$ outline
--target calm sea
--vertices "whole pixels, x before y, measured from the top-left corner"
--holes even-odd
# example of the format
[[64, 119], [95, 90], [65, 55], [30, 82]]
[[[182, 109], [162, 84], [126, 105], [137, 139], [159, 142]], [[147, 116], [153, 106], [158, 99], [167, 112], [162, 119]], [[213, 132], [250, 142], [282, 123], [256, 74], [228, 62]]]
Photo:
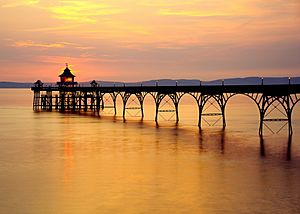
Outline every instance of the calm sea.
[[[158, 127], [154, 121], [154, 103], [148, 96], [145, 105], [145, 119], [141, 122], [137, 110], [128, 110], [126, 123], [122, 121], [120, 99], [117, 117], [113, 117], [111, 109], [105, 109], [100, 118], [90, 114], [64, 114], [57, 112], [44, 112], [36, 113], [32, 111], [32, 92], [26, 89], [0, 89], [0, 214], [21, 214], [34, 213], [41, 214], [56, 213], [210, 213], [300, 213], [300, 105], [296, 107], [293, 116], [294, 134], [289, 147], [286, 127], [276, 135], [266, 129], [266, 136], [262, 141], [258, 136], [258, 111], [254, 103], [244, 96], [238, 96], [229, 101], [226, 112], [227, 120], [227, 128], [224, 132], [218, 121], [213, 127], [214, 118], [206, 118], [207, 122], [203, 121], [204, 130], [200, 133], [197, 124], [198, 114], [196, 104], [188, 97], [184, 97], [180, 106], [180, 122], [177, 127], [174, 122], [172, 113], [161, 114]], [[269, 124], [275, 133], [282, 125], [278, 123]], [[208, 111], [214, 111], [214, 106], [210, 105]], [[130, 105], [135, 105], [133, 100]], [[168, 108], [167, 102], [164, 107]]]

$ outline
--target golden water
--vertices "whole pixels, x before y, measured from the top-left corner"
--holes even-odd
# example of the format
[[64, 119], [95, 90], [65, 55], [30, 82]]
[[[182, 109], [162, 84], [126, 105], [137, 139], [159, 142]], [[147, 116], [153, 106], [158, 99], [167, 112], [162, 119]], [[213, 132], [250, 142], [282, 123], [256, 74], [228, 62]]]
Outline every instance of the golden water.
[[142, 123], [138, 117], [129, 117], [135, 112], [127, 112], [127, 121], [123, 122], [121, 115], [121, 103], [118, 99], [118, 114], [116, 118], [106, 109], [100, 118], [92, 115], [64, 114], [56, 112], [46, 112], [36, 113], [32, 111], [32, 94], [29, 90], [19, 89], [0, 89], [0, 213], [71, 213], [228, 213], [298, 213], [300, 209], [300, 106], [296, 107], [293, 117], [294, 133], [289, 153], [286, 129], [278, 134], [267, 132], [263, 144], [258, 136], [258, 114], [255, 104], [246, 97], [238, 96], [229, 101], [226, 111], [227, 121], [227, 128], [223, 132], [219, 123], [212, 127], [203, 122], [204, 129], [200, 134], [197, 124], [197, 105], [188, 97], [184, 97], [180, 105], [180, 123], [176, 127], [173, 121], [164, 121], [161, 116], [158, 127], [154, 121], [154, 103], [147, 96], [145, 107], [145, 118]]

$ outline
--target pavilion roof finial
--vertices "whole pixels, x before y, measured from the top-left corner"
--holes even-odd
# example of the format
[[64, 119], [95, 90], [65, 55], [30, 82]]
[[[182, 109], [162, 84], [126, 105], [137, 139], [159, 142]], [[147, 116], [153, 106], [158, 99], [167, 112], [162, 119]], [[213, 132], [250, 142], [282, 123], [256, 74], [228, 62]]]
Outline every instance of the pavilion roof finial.
[[68, 68], [68, 63], [66, 63], [66, 67]]

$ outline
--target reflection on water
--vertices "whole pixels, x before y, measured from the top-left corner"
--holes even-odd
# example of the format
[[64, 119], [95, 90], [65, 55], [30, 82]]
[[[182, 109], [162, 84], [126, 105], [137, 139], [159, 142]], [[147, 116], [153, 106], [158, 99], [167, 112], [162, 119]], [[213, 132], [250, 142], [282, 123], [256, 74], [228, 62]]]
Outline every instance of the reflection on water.
[[197, 126], [197, 107], [190, 104], [182, 105], [180, 109], [180, 122], [177, 126], [174, 121], [159, 121], [158, 127], [153, 120], [153, 105], [145, 105], [145, 117], [143, 121], [138, 118], [127, 118], [125, 123], [119, 113], [116, 117], [108, 114], [99, 116], [88, 114], [63, 114], [56, 112], [33, 113], [31, 109], [31, 96], [30, 91], [11, 91], [9, 96], [23, 97], [25, 103], [3, 107], [0, 95], [0, 213], [174, 213], [297, 213], [300, 209], [300, 135], [296, 130], [300, 130], [299, 115], [294, 115], [294, 135], [291, 139], [284, 135], [268, 135], [263, 139], [257, 135], [257, 114], [256, 109], [243, 100], [236, 99], [227, 109], [227, 127], [224, 131], [221, 126], [203, 128], [201, 132]]
[[263, 136], [260, 136], [260, 153], [262, 157], [265, 157], [265, 151], [264, 140]]
[[68, 186], [70, 184], [71, 180], [72, 171], [73, 165], [73, 149], [72, 142], [71, 142], [67, 140], [67, 141], [64, 142], [64, 150], [63, 148], [64, 156], [63, 154], [64, 160], [64, 168], [63, 179], [65, 186]]
[[[286, 160], [291, 160], [291, 154], [292, 140], [292, 136], [290, 135], [289, 134], [286, 138], [286, 153], [285, 157], [286, 155]], [[260, 154], [263, 158], [264, 157], [266, 156], [265, 151], [265, 145], [264, 141], [265, 141], [263, 136], [260, 136]]]
[[287, 160], [291, 160], [291, 154], [292, 140], [292, 136], [288, 136], [287, 151]]

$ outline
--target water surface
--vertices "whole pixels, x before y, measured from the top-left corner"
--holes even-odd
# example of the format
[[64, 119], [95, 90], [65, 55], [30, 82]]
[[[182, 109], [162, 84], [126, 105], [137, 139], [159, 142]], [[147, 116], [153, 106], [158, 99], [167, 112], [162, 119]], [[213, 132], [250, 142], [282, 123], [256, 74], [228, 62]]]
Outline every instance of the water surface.
[[[89, 114], [64, 114], [57, 112], [43, 112], [37, 113], [32, 111], [32, 94], [29, 90], [19, 89], [0, 89], [0, 213], [146, 213], [297, 213], [300, 209], [300, 122], [299, 105], [295, 109], [293, 117], [294, 133], [290, 147], [285, 129], [278, 134], [267, 133], [263, 140], [258, 137], [258, 114], [255, 104], [245, 97], [239, 96], [231, 99], [226, 109], [227, 123], [226, 131], [223, 131], [219, 123], [212, 127], [205, 123], [201, 133], [197, 126], [197, 106], [189, 97], [184, 97], [180, 106], [180, 122], [177, 127], [173, 121], [164, 121], [161, 116], [157, 127], [154, 121], [154, 108], [153, 101], [147, 97], [145, 107], [145, 119], [141, 122], [139, 117], [131, 117], [135, 112], [127, 112], [127, 122], [123, 122], [121, 115], [121, 103], [118, 99], [118, 114], [115, 118], [107, 109], [100, 118]], [[281, 128], [276, 123], [274, 128]]]

